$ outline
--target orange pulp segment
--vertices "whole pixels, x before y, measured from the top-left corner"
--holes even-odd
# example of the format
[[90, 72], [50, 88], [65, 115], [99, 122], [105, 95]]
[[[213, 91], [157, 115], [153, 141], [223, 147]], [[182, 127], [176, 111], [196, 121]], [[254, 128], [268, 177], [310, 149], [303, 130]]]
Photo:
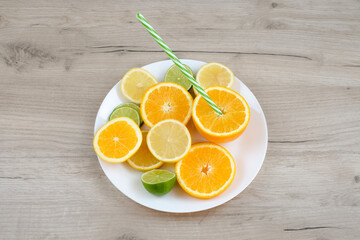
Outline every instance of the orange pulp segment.
[[192, 104], [193, 100], [189, 92], [179, 84], [167, 82], [163, 82], [155, 85], [149, 88], [146, 92], [142, 100], [140, 108], [142, 117], [146, 125], [151, 128], [152, 127], [159, 122], [168, 119], [172, 119], [177, 120], [186, 125], [189, 120], [190, 121]]
[[93, 142], [94, 149], [97, 154], [102, 160], [113, 163], [117, 163], [125, 161], [138, 151], [142, 141], [142, 135], [140, 130], [137, 124], [131, 119], [127, 117], [120, 117], [112, 120], [108, 122], [99, 129], [96, 133], [94, 137]]
[[195, 98], [192, 110], [192, 115], [195, 126], [201, 135], [208, 140], [214, 142], [219, 143], [231, 141], [240, 136], [247, 127], [250, 117], [250, 109], [245, 99], [239, 94], [229, 88], [218, 86], [214, 86], [205, 90], [209, 96], [222, 111], [224, 115], [218, 115], [200, 95]]
[[224, 148], [216, 144], [210, 143], [199, 143], [192, 145], [187, 155], [181, 159], [177, 164], [176, 162], [175, 170], [179, 184], [187, 193], [195, 197], [202, 198], [211, 198], [216, 196], [223, 192], [231, 183], [234, 178], [236, 169], [234, 160], [228, 151]]

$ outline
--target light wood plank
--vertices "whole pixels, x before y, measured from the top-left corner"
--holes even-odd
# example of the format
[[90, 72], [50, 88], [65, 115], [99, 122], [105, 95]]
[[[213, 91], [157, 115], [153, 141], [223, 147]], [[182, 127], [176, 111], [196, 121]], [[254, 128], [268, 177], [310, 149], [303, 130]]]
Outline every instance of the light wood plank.
[[[357, 239], [360, 235], [360, 160], [360, 2], [355, 0], [337, 1], [225, 1], [220, 4], [215, 1], [178, 2], [172, 1], [145, 2], [131, 1], [54, 1], [6, 1], [0, 0], [0, 239], [159, 239], [281, 239]], [[269, 148], [263, 168], [252, 184], [240, 195], [222, 206], [203, 212], [188, 214], [173, 214], [157, 212], [138, 205], [119, 192], [107, 179], [100, 167], [92, 147], [93, 126], [98, 107], [107, 92], [128, 69], [167, 58], [136, 20], [135, 15], [139, 8], [180, 57], [225, 63], [254, 92], [263, 107], [269, 127]]]

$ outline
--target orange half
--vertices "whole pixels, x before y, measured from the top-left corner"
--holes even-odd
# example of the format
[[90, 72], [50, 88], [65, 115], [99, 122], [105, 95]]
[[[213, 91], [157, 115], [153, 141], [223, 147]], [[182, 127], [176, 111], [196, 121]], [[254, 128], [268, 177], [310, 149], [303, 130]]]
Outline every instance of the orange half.
[[203, 137], [210, 141], [218, 143], [228, 142], [236, 139], [245, 131], [250, 119], [250, 109], [245, 99], [238, 93], [228, 88], [219, 86], [213, 86], [205, 90], [209, 96], [220, 109], [223, 113], [223, 115], [218, 115], [200, 95], [196, 97], [193, 104], [192, 113], [193, 121], [196, 128]]
[[191, 111], [193, 99], [189, 92], [185, 88], [178, 84], [174, 83], [167, 82], [163, 82], [150, 87], [145, 93], [140, 106], [141, 115], [146, 125], [151, 128], [152, 127], [159, 122], [164, 120], [171, 119], [177, 120], [184, 124], [187, 124], [191, 117]]
[[185, 191], [192, 196], [200, 198], [211, 198], [217, 196], [228, 188], [234, 178], [236, 169], [234, 159], [226, 149], [216, 144], [210, 143], [200, 143], [192, 145], [192, 146], [186, 156], [176, 163], [175, 170], [179, 184], [183, 189]]
[[93, 140], [93, 146], [95, 151], [100, 158], [105, 161], [112, 163], [116, 163], [123, 162], [130, 158], [133, 154], [134, 155], [141, 145], [142, 139], [142, 134], [137, 124], [131, 119], [127, 117], [120, 117], [112, 120], [108, 122], [99, 129], [96, 133]]

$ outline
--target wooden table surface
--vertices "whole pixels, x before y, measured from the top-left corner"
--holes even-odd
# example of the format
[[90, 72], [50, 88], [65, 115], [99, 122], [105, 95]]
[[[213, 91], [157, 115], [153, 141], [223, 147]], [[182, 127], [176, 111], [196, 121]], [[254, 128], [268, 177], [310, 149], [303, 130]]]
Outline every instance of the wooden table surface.
[[[187, 1], [57, 1], [0, 1], [0, 239], [94, 239], [117, 240], [186, 239], [312, 239], [320, 240], [341, 239], [360, 239], [360, 0], [314, 1]], [[144, 14], [180, 58], [185, 58], [225, 63], [253, 91], [262, 106], [266, 116], [269, 130], [269, 143], [265, 162], [258, 176], [248, 188], [228, 203], [213, 209], [197, 213], [179, 214], [162, 213], [141, 206], [129, 199], [114, 187], [103, 173], [92, 147], [94, 120], [101, 102], [111, 87], [131, 68], [168, 58], [134, 17], [139, 10]]]

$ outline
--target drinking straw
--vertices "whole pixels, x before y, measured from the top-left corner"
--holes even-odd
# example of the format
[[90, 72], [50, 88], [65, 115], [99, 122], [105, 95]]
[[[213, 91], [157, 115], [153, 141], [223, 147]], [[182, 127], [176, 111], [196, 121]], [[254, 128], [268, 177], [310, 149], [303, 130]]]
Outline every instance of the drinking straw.
[[192, 75], [174, 54], [172, 51], [154, 29], [147, 21], [141, 13], [137, 13], [137, 18], [140, 22], [154, 39], [163, 49], [173, 62], [189, 80], [191, 82], [198, 92], [210, 106], [217, 114], [222, 115], [222, 113], [218, 106], [215, 104], [204, 90], [194, 78]]

